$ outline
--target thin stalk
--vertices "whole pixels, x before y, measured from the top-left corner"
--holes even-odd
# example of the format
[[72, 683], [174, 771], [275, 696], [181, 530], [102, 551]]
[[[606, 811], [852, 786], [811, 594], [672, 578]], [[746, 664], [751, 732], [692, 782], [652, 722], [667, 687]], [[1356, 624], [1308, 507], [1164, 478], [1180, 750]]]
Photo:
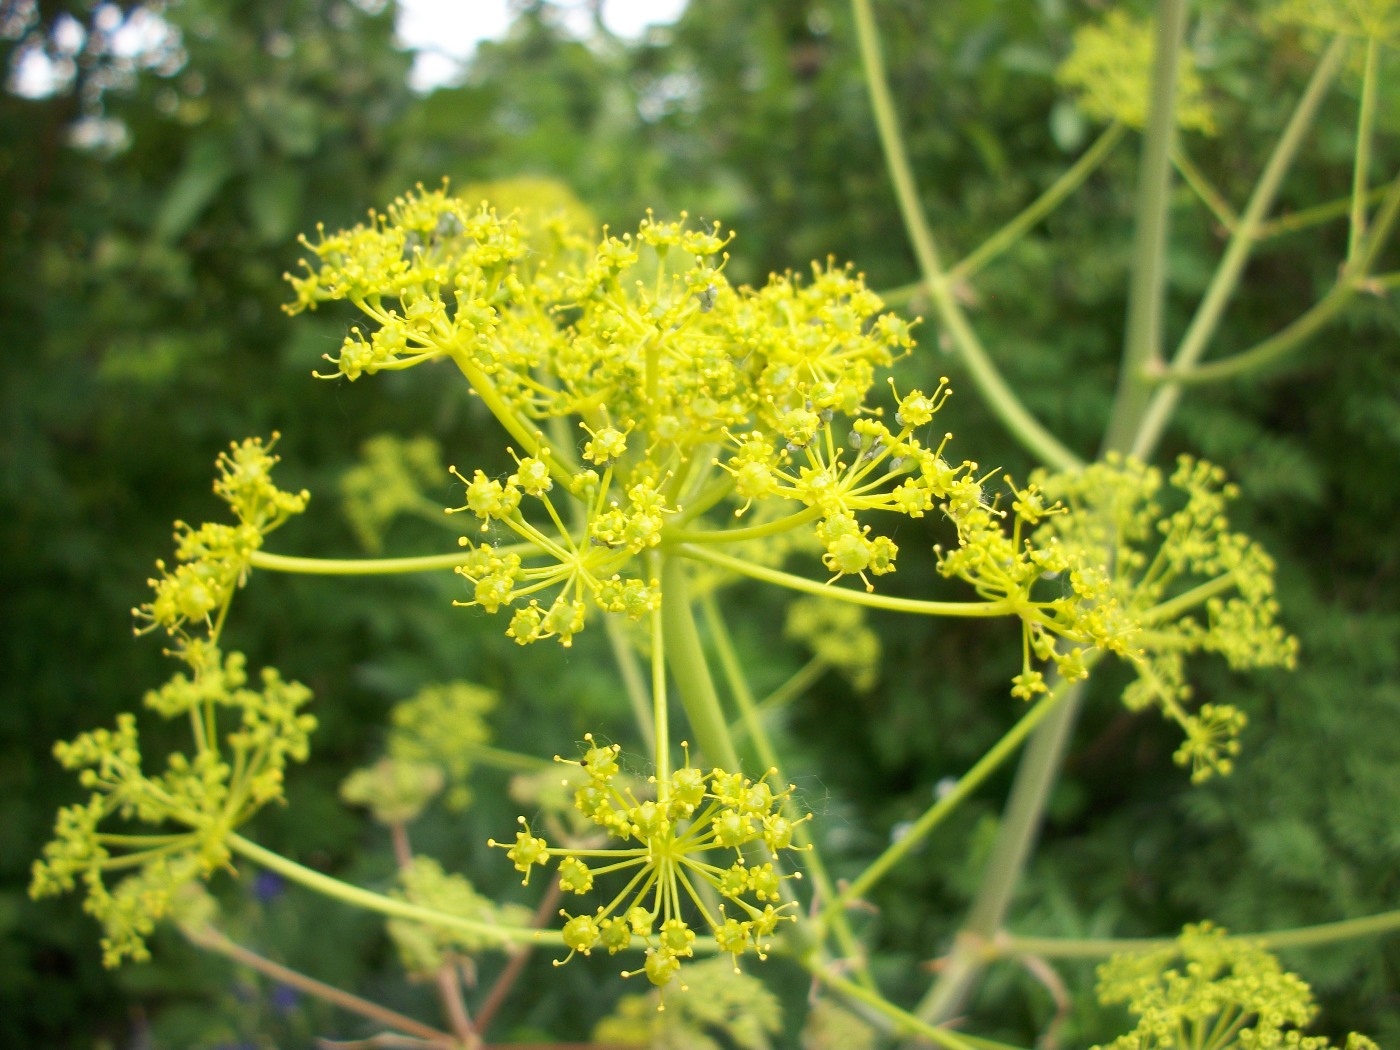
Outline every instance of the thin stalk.
[[697, 631], [687, 575], [689, 568], [681, 558], [669, 553], [663, 557], [661, 573], [663, 599], [660, 616], [668, 660], [697, 744], [710, 763], [730, 771], [737, 771], [741, 766], [724, 716]]
[[1082, 185], [1089, 175], [1099, 167], [1125, 134], [1126, 126], [1114, 120], [1099, 136], [1071, 167], [1064, 172], [1040, 196], [949, 271], [948, 280], [953, 284], [971, 277], [1002, 253], [1058, 206], [1061, 202]]
[[[702, 600], [703, 613], [728, 684], [760, 762], [765, 769], [773, 770], [780, 784], [784, 779], [776, 750], [758, 715], [757, 706], [723, 618], [712, 595]], [[802, 819], [789, 799], [783, 803], [783, 814], [794, 826], [793, 837], [798, 846], [807, 851], [807, 870], [812, 879], [818, 901], [835, 897], [836, 889], [809, 829], [809, 822]], [[875, 986], [865, 959], [865, 953], [842, 913], [833, 914], [832, 929], [843, 957], [852, 962], [862, 983], [873, 990]]]
[[[1031, 732], [1059, 707], [1073, 691], [1070, 683], [1062, 681], [1035, 704], [995, 745], [985, 753], [948, 793], [937, 801], [833, 900], [828, 902], [819, 914], [818, 921], [824, 921], [829, 914], [841, 909], [868, 892], [918, 845], [960, 804], [987, 780], [1020, 746]], [[1099, 653], [1093, 653], [1085, 660], [1088, 666], [1097, 661]]]
[[[1032, 955], [1047, 958], [1078, 959], [1102, 958], [1121, 953], [1156, 950], [1175, 944], [1175, 938], [1047, 938], [1002, 933], [986, 950], [998, 957]], [[1251, 942], [1271, 950], [1283, 950], [1400, 934], [1400, 909], [1365, 917], [1275, 931], [1231, 934], [1228, 939]]]
[[1377, 60], [1379, 43], [1376, 35], [1367, 38], [1355, 153], [1347, 262], [1351, 263], [1361, 251], [1366, 235], [1366, 202], [1368, 175], [1373, 141], [1378, 82]]
[[[672, 603], [668, 598], [669, 589], [662, 576], [662, 596], [661, 607], [653, 611], [651, 617], [651, 653], [653, 721], [655, 728], [654, 762], [656, 770], [658, 801], [665, 802], [670, 792], [671, 769], [669, 715], [666, 674], [667, 670], [667, 640], [664, 620], [665, 610]], [[651, 551], [648, 560], [654, 578], [661, 575], [657, 570], [662, 557], [659, 552]], [[684, 596], [677, 596], [678, 602]]]
[[412, 1018], [272, 961], [233, 941], [214, 927], [206, 925], [197, 928], [181, 926], [182, 934], [195, 946], [217, 953], [241, 965], [246, 966], [277, 982], [390, 1028], [428, 1041], [435, 1046], [450, 1047], [460, 1045], [452, 1034], [429, 1026]]
[[1243, 374], [1262, 367], [1301, 347], [1309, 338], [1342, 310], [1359, 291], [1371, 289], [1372, 281], [1366, 274], [1387, 239], [1400, 211], [1400, 177], [1390, 185], [1362, 252], [1353, 264], [1349, 264], [1338, 284], [1321, 300], [1283, 329], [1252, 347], [1235, 355], [1177, 371], [1175, 366], [1162, 374], [1161, 379], [1173, 385], [1165, 386], [1154, 401], [1154, 406], [1182, 384], [1213, 382]]
[[668, 543], [692, 542], [697, 543], [735, 543], [776, 536], [821, 518], [821, 510], [817, 508], [807, 508], [791, 515], [758, 525], [732, 529], [687, 529], [668, 526], [662, 528], [661, 541]]
[[610, 646], [640, 733], [648, 751], [655, 751], [657, 738], [655, 720], [652, 708], [652, 699], [643, 676], [636, 653], [626, 635], [625, 628], [616, 616], [604, 615], [604, 625]]
[[1064, 702], [1058, 705], [1032, 738], [1017, 772], [997, 837], [978, 886], [978, 893], [949, 955], [945, 959], [938, 978], [915, 1010], [921, 1018], [937, 1021], [956, 1015], [988, 961], [982, 947], [995, 936], [1003, 921], [1038, 834], [1045, 802], [1057, 778], [1082, 696], [1082, 689], [1060, 680], [1055, 687], [1065, 693]]
[[901, 212], [922, 276], [943, 329], [956, 347], [985, 402], [1018, 441], [1041, 462], [1061, 470], [1076, 470], [1083, 462], [1033, 417], [1008, 385], [980, 343], [956, 299], [940, 261], [938, 251], [921, 206], [889, 89], [882, 55], [869, 0], [851, 0], [865, 80], [885, 158]]
[[[1281, 216], [1260, 225], [1255, 237], [1262, 241], [1294, 232], [1335, 219], [1348, 216], [1352, 203], [1352, 198], [1348, 196], [1308, 207]], [[1387, 187], [1383, 185], [1370, 189], [1364, 199], [1368, 206], [1378, 203], [1385, 195]]]
[[1161, 362], [1162, 322], [1166, 280], [1166, 250], [1170, 196], [1172, 143], [1175, 135], [1178, 61], [1185, 29], [1185, 0], [1161, 0], [1157, 14], [1150, 111], [1139, 172], [1134, 246], [1123, 356], [1118, 385], [1104, 441], [1104, 450], [1127, 451], [1152, 394], [1145, 377], [1150, 367]]
[[[249, 564], [254, 568], [293, 574], [350, 576], [403, 574], [453, 569], [467, 560], [468, 552], [464, 551], [429, 556], [373, 559], [340, 559], [288, 556], [255, 550], [250, 557]], [[524, 543], [499, 550], [521, 553], [535, 548]]]
[[1222, 195], [1211, 183], [1184, 151], [1179, 146], [1175, 146], [1171, 154], [1173, 165], [1184, 180], [1192, 189], [1226, 230], [1232, 233], [1237, 229], [1238, 218]]
[[882, 996], [825, 968], [809, 963], [808, 968], [816, 980], [844, 996], [864, 1005], [892, 1022], [894, 1031], [898, 1034], [923, 1038], [950, 1050], [1018, 1050], [1008, 1044], [954, 1032], [933, 1025], [894, 1005]]
[[562, 945], [562, 934], [558, 931], [543, 931], [526, 927], [513, 927], [478, 921], [412, 904], [403, 900], [372, 892], [320, 873], [264, 848], [236, 833], [231, 833], [226, 840], [230, 848], [248, 859], [297, 883], [322, 894], [350, 905], [389, 916], [444, 927], [460, 929], [486, 939], [493, 939], [503, 944], [530, 944], [545, 943]]
[[[1344, 52], [1344, 41], [1339, 37], [1333, 41], [1317, 65], [1284, 130], [1269, 157], [1204, 296], [1173, 357], [1172, 368], [1188, 368], [1199, 360], [1216, 332], [1227, 305], [1238, 287], [1239, 279], [1258, 238], [1258, 230], [1275, 201], [1280, 186], [1316, 116], [1324, 96], [1340, 68]], [[1144, 460], [1149, 459], [1180, 397], [1180, 391], [1170, 384], [1147, 398], [1148, 385], [1155, 380], [1147, 372], [1163, 370], [1159, 355], [1134, 360], [1140, 371], [1134, 378], [1141, 388], [1142, 399], [1136, 402], [1136, 416], [1124, 420], [1118, 431], [1118, 442], [1109, 446]]]
[[792, 590], [859, 605], [899, 612], [966, 618], [994, 618], [1016, 614], [1019, 607], [1010, 599], [990, 602], [949, 602], [899, 598], [839, 587], [750, 563], [738, 558], [709, 549], [682, 544], [674, 549], [673, 555], [710, 564], [748, 577]]
[[[815, 655], [811, 660], [775, 689], [766, 697], [755, 704], [755, 712], [760, 718], [785, 706], [801, 695], [826, 673], [830, 666], [824, 658]], [[730, 726], [731, 733], [737, 741], [742, 740], [747, 732], [745, 725], [746, 720], [742, 718]]]

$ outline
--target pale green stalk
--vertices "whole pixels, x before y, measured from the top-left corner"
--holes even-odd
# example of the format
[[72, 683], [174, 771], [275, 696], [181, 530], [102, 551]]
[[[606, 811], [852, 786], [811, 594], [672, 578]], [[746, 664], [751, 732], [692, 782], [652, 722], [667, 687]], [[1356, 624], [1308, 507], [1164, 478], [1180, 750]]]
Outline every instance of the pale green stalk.
[[[447, 554], [412, 557], [369, 559], [340, 559], [281, 555], [262, 551], [253, 552], [248, 563], [254, 568], [293, 574], [357, 576], [364, 575], [388, 575], [450, 570], [467, 561], [468, 552], [463, 550]], [[522, 543], [498, 548], [501, 553], [523, 553], [537, 549], [532, 545]]]
[[888, 87], [882, 54], [868, 0], [851, 0], [864, 73], [879, 136], [903, 219], [925, 284], [943, 329], [958, 351], [986, 403], [1017, 440], [1040, 461], [1061, 470], [1077, 470], [1083, 462], [1033, 417], [1012, 391], [978, 340], [955, 296], [941, 264], [933, 237], [924, 216]]
[[1157, 13], [1150, 112], [1140, 167], [1136, 202], [1135, 235], [1123, 356], [1114, 402], [1103, 444], [1104, 450], [1125, 452], [1131, 448], [1151, 392], [1145, 374], [1161, 362], [1162, 322], [1166, 280], [1166, 253], [1170, 196], [1172, 146], [1176, 129], [1177, 72], [1186, 18], [1186, 0], [1161, 0]]
[[[709, 595], [702, 600], [702, 608], [722, 669], [760, 762], [765, 769], [773, 770], [779, 785], [784, 781], [776, 750], [758, 714], [752, 693], [723, 618], [713, 597]], [[793, 839], [807, 853], [806, 868], [812, 879], [817, 900], [834, 899], [836, 890], [809, 829], [809, 821], [803, 820], [790, 799], [783, 803], [784, 816], [794, 824]], [[832, 929], [843, 957], [854, 964], [860, 981], [872, 990], [875, 986], [867, 965], [863, 949], [841, 913], [833, 915]], [[799, 914], [799, 922], [806, 921]]]
[[[1161, 949], [1175, 943], [1175, 938], [1065, 938], [1022, 936], [1004, 933], [988, 946], [986, 951], [999, 957], [1030, 955], [1046, 958], [1079, 959], [1105, 958], [1113, 954]], [[1276, 931], [1230, 934], [1228, 939], [1251, 942], [1271, 950], [1284, 950], [1389, 935], [1400, 932], [1400, 909], [1365, 917]]]
[[544, 931], [528, 927], [505, 926], [476, 920], [416, 905], [404, 900], [372, 892], [320, 873], [264, 848], [236, 833], [231, 833], [225, 841], [233, 851], [289, 880], [344, 903], [392, 917], [461, 930], [501, 944], [545, 943], [562, 945], [562, 932]]
[[1366, 234], [1366, 202], [1368, 175], [1373, 139], [1378, 83], [1377, 64], [1379, 41], [1374, 35], [1367, 39], [1354, 161], [1351, 215], [1347, 260], [1350, 264], [1362, 249]]
[[[821, 656], [814, 656], [811, 660], [763, 699], [755, 704], [755, 710], [760, 718], [787, 705], [800, 696], [827, 672], [831, 667]], [[737, 741], [742, 740], [746, 731], [743, 719], [731, 724], [731, 732]]]
[[[1256, 235], [1258, 240], [1265, 240], [1302, 230], [1315, 225], [1348, 215], [1353, 202], [1351, 197], [1347, 196], [1288, 213], [1260, 225]], [[1385, 185], [1370, 188], [1364, 199], [1367, 205], [1373, 205], [1382, 200], [1387, 190]]]
[[[669, 795], [671, 786], [671, 767], [668, 696], [667, 691], [667, 638], [664, 618], [666, 609], [672, 603], [668, 598], [670, 591], [662, 577], [662, 605], [651, 613], [652, 718], [655, 729], [654, 757], [656, 772], [658, 801], [665, 802]], [[655, 550], [648, 553], [648, 564], [654, 578], [661, 576], [662, 555]]]
[[914, 1015], [895, 1006], [882, 996], [865, 988], [859, 984], [842, 977], [827, 967], [803, 960], [816, 980], [850, 999], [863, 1004], [888, 1020], [897, 1034], [925, 1039], [950, 1050], [1019, 1050], [1009, 1044], [952, 1031], [931, 1024]]
[[[1151, 394], [1145, 375], [1148, 364], [1160, 360], [1172, 146], [1176, 125], [1176, 79], [1186, 17], [1184, 0], [1161, 0], [1158, 10], [1151, 101], [1139, 176], [1134, 254], [1123, 356], [1118, 386], [1104, 440], [1104, 450], [1128, 450]], [[1063, 701], [1047, 708], [1051, 712], [1023, 757], [988, 864], [961, 935], [957, 939], [941, 973], [917, 1009], [919, 1016], [938, 1022], [954, 1014], [986, 964], [976, 947], [1000, 928], [1035, 841], [1067, 741], [1077, 717], [1082, 691], [1061, 682], [1052, 695]]]
[[682, 559], [669, 552], [662, 557], [661, 577], [663, 597], [660, 614], [661, 629], [664, 636], [668, 661], [697, 744], [710, 763], [731, 771], [738, 771], [740, 764], [708, 667], [696, 627], [687, 574], [690, 569]]
[[651, 708], [652, 701], [640, 669], [636, 653], [627, 637], [625, 627], [615, 615], [604, 615], [603, 620], [611, 649], [643, 741], [649, 751], [655, 751], [657, 738], [654, 714]]
[[1172, 385], [1161, 390], [1159, 398], [1174, 390], [1176, 385], [1213, 382], [1254, 371], [1302, 347], [1306, 341], [1342, 310], [1361, 291], [1374, 289], [1377, 280], [1366, 275], [1386, 242], [1400, 212], [1400, 176], [1390, 185], [1362, 251], [1355, 261], [1347, 266], [1340, 280], [1325, 297], [1283, 329], [1252, 347], [1232, 356], [1178, 371], [1175, 367], [1164, 372], [1161, 378]]
[[796, 591], [868, 607], [915, 614], [969, 618], [993, 618], [1016, 614], [1021, 606], [1011, 599], [989, 602], [946, 602], [899, 598], [825, 584], [778, 570], [766, 568], [710, 549], [687, 545], [675, 547], [673, 554], [730, 570], [741, 575]]
[[[1279, 188], [1292, 163], [1340, 66], [1345, 50], [1341, 37], [1334, 40], [1319, 62], [1265, 166], [1207, 290], [1173, 358], [1172, 368], [1188, 368], [1199, 360], [1215, 334], [1227, 306], [1236, 291], [1240, 277], [1257, 240], [1258, 230], [1274, 203]], [[1180, 390], [1168, 384], [1149, 399], [1150, 371], [1162, 372], [1160, 357], [1155, 348], [1150, 354], [1134, 353], [1128, 367], [1136, 371], [1130, 377], [1126, 369], [1122, 382], [1132, 379], [1133, 396], [1110, 428], [1108, 447], [1145, 460], [1151, 456], [1179, 400]], [[1165, 241], [1157, 249], [1165, 253]], [[1160, 317], [1153, 322], [1160, 328]]]
[[[1031, 709], [957, 781], [953, 788], [930, 807], [895, 841], [869, 865], [834, 899], [826, 902], [816, 920], [823, 923], [833, 914], [864, 895], [917, 846], [960, 804], [989, 778], [1019, 747], [1035, 728], [1064, 703], [1073, 690], [1070, 683], [1061, 681], [1046, 695], [1039, 699]], [[1095, 651], [1086, 658], [1086, 666], [1091, 667], [1101, 655]]]
[[1121, 122], [1115, 121], [1107, 127], [1074, 164], [1058, 177], [1040, 196], [949, 271], [948, 280], [953, 284], [971, 277], [1010, 247], [1083, 184], [1089, 175], [1099, 167], [1124, 135], [1126, 128]]
[[1174, 147], [1171, 154], [1174, 167], [1225, 229], [1233, 233], [1238, 223], [1238, 218], [1222, 195], [1210, 182], [1179, 145]]

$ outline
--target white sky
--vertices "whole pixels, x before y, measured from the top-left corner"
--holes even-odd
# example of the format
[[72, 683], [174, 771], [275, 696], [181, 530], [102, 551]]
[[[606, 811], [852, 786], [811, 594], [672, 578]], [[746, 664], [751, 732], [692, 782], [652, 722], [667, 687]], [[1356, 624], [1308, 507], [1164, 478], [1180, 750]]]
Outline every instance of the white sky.
[[[400, 0], [397, 33], [401, 45], [417, 52], [409, 82], [421, 92], [452, 82], [481, 40], [503, 36], [510, 23], [510, 0]], [[647, 26], [675, 22], [684, 8], [687, 0], [603, 0], [603, 20], [611, 32], [624, 37], [637, 37]], [[30, 51], [11, 72], [8, 88], [32, 99], [49, 95], [72, 74], [39, 52]], [[169, 35], [169, 27], [158, 17], [139, 10], [116, 34], [115, 48], [124, 57], [133, 58], [158, 49]], [[577, 21], [580, 34], [586, 33], [592, 21], [586, 0], [557, 0], [567, 20]], [[57, 26], [59, 45], [75, 52], [82, 45], [82, 29], [70, 18]]]
[[[402, 45], [418, 52], [410, 81], [416, 89], [425, 91], [453, 80], [480, 40], [503, 36], [510, 22], [509, 0], [399, 0], [398, 36]], [[687, 0], [603, 0], [603, 19], [609, 30], [619, 36], [636, 37], [649, 25], [670, 23], [677, 20]], [[568, 17], [576, 16], [581, 30], [586, 29], [591, 17], [587, 4], [579, 0], [559, 2]]]

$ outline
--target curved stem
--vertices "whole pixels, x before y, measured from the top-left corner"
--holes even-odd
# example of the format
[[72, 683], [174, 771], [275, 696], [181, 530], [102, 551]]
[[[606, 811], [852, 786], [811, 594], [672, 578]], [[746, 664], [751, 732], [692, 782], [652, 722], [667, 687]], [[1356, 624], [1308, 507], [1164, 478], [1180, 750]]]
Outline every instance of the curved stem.
[[505, 926], [474, 920], [424, 907], [396, 898], [372, 892], [320, 873], [264, 848], [236, 833], [228, 835], [227, 843], [234, 852], [301, 885], [347, 904], [386, 915], [443, 927], [460, 929], [485, 939], [498, 941], [501, 945], [543, 943], [563, 945], [562, 934], [558, 931], [543, 931], [526, 927]]
[[1071, 167], [1064, 172], [1033, 202], [949, 271], [948, 280], [955, 283], [971, 277], [1018, 240], [1080, 186], [1102, 163], [1124, 135], [1126, 128], [1121, 122], [1113, 121]]
[[1172, 148], [1171, 157], [1173, 165], [1184, 181], [1198, 196], [1225, 230], [1232, 233], [1236, 230], [1239, 220], [1223, 196], [1209, 181], [1180, 146]]
[[816, 980], [850, 999], [861, 1003], [888, 1019], [897, 1034], [920, 1037], [951, 1050], [1018, 1050], [1010, 1045], [937, 1027], [894, 1005], [882, 996], [821, 966], [808, 962], [807, 967]]
[[868, 0], [851, 0], [866, 84], [886, 161], [903, 219], [924, 281], [943, 328], [956, 347], [985, 402], [1018, 441], [1041, 462], [1060, 470], [1075, 470], [1082, 466], [1081, 460], [1033, 417], [1012, 391], [980, 343], [953, 294], [920, 203], [889, 90], [883, 59]]
[[803, 510], [763, 524], [733, 529], [709, 529], [693, 530], [667, 526], [662, 529], [662, 541], [666, 543], [736, 543], [779, 535], [801, 525], [816, 521], [823, 514], [819, 508], [804, 508]]
[[868, 607], [918, 614], [967, 618], [993, 618], [1012, 615], [1018, 611], [1018, 606], [1010, 600], [990, 602], [946, 602], [899, 598], [839, 587], [746, 562], [741, 559], [706, 548], [683, 545], [674, 548], [673, 554], [730, 570], [744, 576], [797, 591]]

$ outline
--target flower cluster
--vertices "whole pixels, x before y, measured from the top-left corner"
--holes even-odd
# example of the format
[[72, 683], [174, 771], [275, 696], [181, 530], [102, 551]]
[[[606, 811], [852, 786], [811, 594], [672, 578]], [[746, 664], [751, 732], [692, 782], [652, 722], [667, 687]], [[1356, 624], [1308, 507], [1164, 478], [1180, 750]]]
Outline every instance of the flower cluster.
[[[80, 783], [91, 792], [88, 801], [59, 810], [54, 838], [34, 866], [30, 893], [36, 897], [70, 891], [81, 881], [87, 894], [85, 909], [103, 924], [104, 961], [114, 967], [126, 956], [139, 961], [149, 957], [145, 941], [158, 921], [169, 914], [180, 887], [228, 865], [227, 836], [270, 801], [281, 798], [286, 763], [305, 760], [315, 719], [300, 710], [312, 697], [306, 686], [284, 680], [271, 668], [264, 669], [257, 687], [250, 685], [242, 653], [223, 654], [208, 641], [188, 640], [176, 652], [192, 673], [180, 673], [145, 697], [146, 706], [168, 719], [188, 719], [195, 728], [198, 747], [193, 757], [177, 752], [170, 755], [163, 774], [144, 771], [135, 716], [123, 713], [114, 730], [97, 729], [55, 747], [55, 756], [67, 769], [80, 771]], [[218, 711], [235, 711], [238, 720], [220, 746], [216, 736]], [[150, 833], [127, 831], [133, 825], [148, 825]], [[107, 885], [109, 876], [126, 872], [114, 886]], [[104, 829], [114, 819], [121, 831]]]
[[[1135, 710], [1155, 705], [1181, 726], [1186, 738], [1174, 757], [1198, 781], [1229, 772], [1246, 717], [1230, 704], [1205, 703], [1194, 713], [1187, 708], [1192, 692], [1186, 680], [1185, 659], [1196, 652], [1218, 653], [1235, 669], [1294, 666], [1298, 642], [1278, 624], [1272, 559], [1245, 535], [1232, 531], [1226, 511], [1236, 492], [1219, 467], [1183, 456], [1169, 477], [1136, 461], [1112, 457], [1075, 474], [1036, 478], [1045, 498], [1058, 500], [1068, 512], [1048, 517], [1031, 541], [1042, 550], [1058, 549], [1065, 557], [1080, 619], [1132, 624], [1123, 650], [1138, 676], [1124, 693], [1124, 704]], [[1091, 593], [1086, 594], [1083, 579], [1088, 566], [1099, 566]], [[1192, 614], [1203, 609], [1204, 620]]]
[[[1057, 70], [1056, 81], [1075, 92], [1079, 107], [1090, 117], [1119, 121], [1136, 129], [1145, 127], [1149, 111], [1154, 41], [1152, 21], [1136, 20], [1123, 9], [1111, 9], [1101, 24], [1084, 26], [1074, 33], [1073, 50]], [[1178, 60], [1176, 119], [1180, 128], [1212, 135], [1218, 128], [1200, 77], [1189, 51], [1183, 50]]]
[[[1190, 1047], [1200, 1050], [1261, 1050], [1266, 1047], [1295, 1050], [1333, 1050], [1327, 1038], [1303, 1036], [1299, 1030], [1317, 1014], [1310, 988], [1301, 978], [1284, 970], [1272, 953], [1247, 939], [1229, 938], [1221, 928], [1205, 923], [1185, 928], [1175, 944], [1148, 952], [1116, 956], [1099, 968], [1098, 999], [1105, 1004], [1125, 1003], [1139, 1021], [1134, 1029], [1099, 1050], [1167, 1050]], [[1378, 1050], [1374, 1041], [1352, 1032], [1344, 1050]]]
[[[657, 798], [639, 801], [632, 790], [618, 790], [620, 747], [599, 745], [589, 736], [584, 757], [575, 764], [586, 774], [574, 794], [574, 806], [589, 822], [623, 844], [610, 847], [552, 847], [522, 819], [514, 843], [498, 843], [527, 882], [534, 868], [556, 863], [561, 888], [576, 895], [590, 892], [597, 877], [628, 872], [628, 881], [608, 904], [574, 915], [564, 912], [563, 940], [571, 955], [601, 948], [614, 955], [639, 941], [647, 947], [642, 970], [653, 985], [666, 986], [677, 976], [682, 960], [693, 956], [697, 936], [685, 914], [693, 909], [712, 933], [719, 949], [737, 958], [751, 951], [762, 959], [780, 922], [793, 919], [791, 903], [783, 903], [785, 881], [800, 874], [782, 872], [776, 863], [783, 851], [792, 850], [795, 824], [784, 812], [793, 787], [775, 792], [764, 777], [755, 780], [717, 768], [708, 773], [687, 764], [663, 779], [653, 779]], [[721, 900], [717, 907], [705, 899], [715, 895]]]
[[245, 581], [252, 553], [261, 547], [264, 537], [294, 515], [304, 511], [309, 495], [305, 490], [294, 494], [275, 487], [269, 474], [279, 459], [270, 452], [278, 439], [275, 433], [269, 443], [255, 437], [236, 444], [217, 458], [214, 492], [231, 507], [238, 524], [206, 523], [196, 528], [182, 522], [176, 522], [176, 566], [169, 568], [163, 560], [155, 563], [160, 576], [148, 581], [154, 592], [153, 598], [133, 611], [142, 632], [162, 628], [171, 635], [184, 633], [187, 625], [207, 627], [228, 604], [236, 588]]
[[[146, 694], [145, 705], [166, 719], [188, 720], [194, 734], [194, 754], [171, 753], [164, 774], [144, 771], [135, 715], [121, 714], [115, 730], [99, 729], [55, 746], [55, 755], [91, 792], [88, 802], [59, 810], [54, 837], [33, 869], [32, 896], [71, 891], [80, 880], [87, 893], [85, 908], [104, 925], [104, 962], [115, 967], [123, 958], [146, 959], [145, 939], [171, 911], [180, 888], [228, 864], [227, 836], [265, 805], [282, 797], [286, 763], [305, 760], [315, 719], [301, 710], [312, 697], [305, 685], [283, 680], [274, 668], [263, 669], [258, 685], [251, 685], [242, 653], [223, 653], [217, 644], [223, 617], [263, 537], [306, 506], [307, 494], [281, 491], [271, 482], [273, 440], [248, 439], [218, 456], [214, 492], [231, 507], [238, 524], [208, 523], [196, 528], [177, 522], [175, 568], [156, 562], [161, 577], [150, 581], [155, 596], [133, 612], [144, 631], [162, 628], [175, 640], [171, 653], [187, 666], [163, 686]], [[127, 873], [111, 888], [106, 880], [117, 872]], [[133, 824], [151, 827], [150, 833], [126, 830]], [[121, 831], [107, 830], [108, 821], [118, 821]], [[220, 721], [234, 723], [221, 732]]]
[[900, 398], [893, 428], [867, 403], [879, 373], [912, 347], [911, 325], [887, 313], [859, 276], [830, 262], [813, 266], [810, 278], [775, 274], [761, 289], [731, 287], [723, 274], [732, 233], [647, 217], [633, 234], [605, 234], [591, 247], [576, 237], [555, 236], [539, 245], [538, 223], [420, 188], [363, 225], [306, 243], [316, 260], [296, 279], [294, 312], [337, 299], [353, 303], [374, 325], [368, 332], [354, 329], [331, 364], [346, 379], [438, 360], [453, 363], [514, 441], [517, 469], [506, 476], [453, 469], [466, 497], [452, 512], [471, 512], [481, 523], [458, 568], [471, 589], [464, 605], [513, 610], [508, 633], [522, 644], [551, 637], [568, 646], [595, 609], [638, 618], [655, 609], [661, 597], [639, 554], [704, 531], [704, 542], [743, 542], [755, 528], [707, 528], [701, 517], [714, 507], [792, 506], [785, 520], [758, 514], [769, 536], [805, 525], [815, 529], [832, 576], [872, 577], [893, 570], [896, 548], [861, 519], [870, 510], [921, 517], [968, 467], [950, 465], [920, 437], [949, 393], [946, 386]]

